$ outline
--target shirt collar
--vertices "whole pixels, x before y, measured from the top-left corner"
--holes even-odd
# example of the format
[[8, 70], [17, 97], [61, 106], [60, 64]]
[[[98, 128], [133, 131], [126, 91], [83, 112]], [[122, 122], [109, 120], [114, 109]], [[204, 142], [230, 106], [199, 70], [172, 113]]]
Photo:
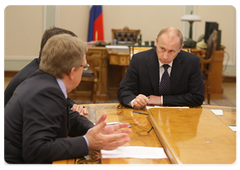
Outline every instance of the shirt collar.
[[58, 84], [64, 95], [67, 100], [67, 96], [66, 87], [63, 81], [59, 78], [56, 79]]
[[[159, 67], [161, 67], [163, 65], [160, 61], [161, 60], [157, 60], [159, 61]], [[172, 62], [167, 65], [171, 65], [169, 66], [172, 67], [173, 60]]]

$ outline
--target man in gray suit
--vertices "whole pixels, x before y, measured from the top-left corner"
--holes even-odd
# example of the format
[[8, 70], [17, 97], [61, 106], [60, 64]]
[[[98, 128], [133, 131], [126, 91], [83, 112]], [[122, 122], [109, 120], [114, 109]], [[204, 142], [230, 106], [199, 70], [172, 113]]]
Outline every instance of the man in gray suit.
[[[81, 157], [87, 155], [89, 149], [95, 150], [99, 150], [103, 149], [108, 150], [114, 149], [130, 141], [128, 134], [132, 131], [128, 129], [116, 131], [130, 125], [126, 123], [118, 125], [106, 126], [106, 113], [101, 117], [95, 126], [85, 117], [75, 112], [70, 112], [67, 101], [67, 94], [73, 89], [77, 87], [81, 80], [83, 68], [87, 68], [86, 57], [87, 48], [85, 43], [78, 38], [67, 34], [60, 34], [51, 37], [43, 47], [39, 69], [17, 87], [14, 92], [11, 98], [5, 107], [5, 131], [4, 135], [5, 151], [4, 155], [6, 163], [51, 163], [56, 160], [69, 159]], [[69, 136], [72, 138], [67, 138]]]
[[[148, 104], [170, 106], [200, 106], [204, 99], [204, 86], [200, 68], [199, 59], [196, 55], [180, 50], [184, 47], [182, 33], [177, 29], [173, 27], [167, 27], [162, 29], [156, 38], [156, 48], [146, 51], [138, 53], [133, 56], [128, 69], [124, 78], [121, 82], [118, 92], [118, 96], [119, 102], [125, 106], [140, 109]], [[161, 80], [165, 70], [163, 67], [167, 64], [167, 70], [169, 82], [168, 81], [169, 90], [166, 92], [162, 92]]]

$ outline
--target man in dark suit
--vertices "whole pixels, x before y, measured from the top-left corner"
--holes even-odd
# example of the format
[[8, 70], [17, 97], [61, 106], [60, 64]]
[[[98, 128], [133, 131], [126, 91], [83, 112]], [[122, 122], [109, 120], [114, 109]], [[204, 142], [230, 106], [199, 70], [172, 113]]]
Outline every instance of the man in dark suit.
[[[40, 47], [39, 57], [34, 59], [20, 71], [15, 75], [9, 83], [5, 90], [4, 95], [4, 106], [7, 104], [11, 97], [12, 97], [13, 93], [19, 84], [20, 84], [26, 79], [39, 68], [39, 64], [40, 64], [42, 50], [48, 39], [55, 35], [62, 34], [68, 34], [73, 36], [77, 36], [74, 33], [68, 30], [56, 27], [55, 27], [45, 30], [44, 34], [43, 34], [41, 42]], [[88, 112], [85, 108], [84, 110], [82, 105], [78, 105], [79, 110], [78, 108], [79, 113], [87, 116], [88, 114]], [[77, 105], [72, 99], [68, 98], [69, 107], [72, 108], [76, 108]]]
[[[124, 78], [121, 82], [118, 92], [118, 99], [123, 105], [139, 109], [148, 104], [171, 106], [200, 106], [204, 99], [204, 86], [199, 63], [199, 58], [193, 54], [182, 51], [183, 41], [182, 33], [178, 29], [171, 27], [166, 27], [160, 31], [156, 39], [156, 48], [146, 51], [138, 53], [133, 56], [128, 69]], [[163, 67], [167, 65], [166, 71], [168, 74], [168, 92], [162, 92], [161, 80], [165, 70]]]
[[[114, 149], [130, 141], [128, 134], [132, 130], [121, 130], [116, 133], [116, 131], [129, 125], [128, 123], [118, 125], [106, 126], [106, 113], [102, 116], [95, 126], [85, 117], [75, 112], [69, 113], [69, 108], [67, 102], [67, 94], [73, 89], [77, 87], [81, 80], [83, 69], [89, 67], [86, 63], [86, 55], [87, 49], [86, 44], [76, 37], [65, 34], [60, 34], [52, 37], [48, 40], [43, 49], [39, 69], [17, 87], [13, 95], [5, 107], [5, 138], [5, 161], [8, 163], [51, 163], [56, 160], [68, 159], [86, 156], [89, 149], [97, 150], [104, 149]], [[66, 137], [71, 135], [71, 139]]]

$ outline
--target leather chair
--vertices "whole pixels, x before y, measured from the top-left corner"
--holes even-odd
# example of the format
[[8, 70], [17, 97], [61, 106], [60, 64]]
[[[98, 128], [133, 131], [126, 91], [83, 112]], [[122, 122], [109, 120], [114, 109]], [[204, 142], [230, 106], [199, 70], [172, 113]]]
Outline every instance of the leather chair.
[[131, 30], [127, 27], [122, 28], [124, 29], [114, 29], [110, 30], [112, 31], [112, 40], [115, 39], [119, 42], [118, 43], [124, 42], [125, 43], [133, 43], [131, 42], [137, 43], [138, 41], [138, 35], [140, 34], [140, 30]]
[[[153, 47], [131, 47], [130, 45], [129, 50], [129, 60], [131, 60], [133, 55], [139, 52], [145, 51], [148, 50], [149, 50]], [[190, 48], [183, 48], [182, 50], [187, 52], [192, 53], [192, 49]]]
[[216, 50], [217, 44], [218, 32], [215, 30], [213, 30], [213, 31], [208, 39], [207, 44], [207, 48], [205, 54], [201, 55], [200, 58], [200, 63], [202, 74], [204, 80], [205, 92], [205, 97], [207, 97], [207, 103], [210, 104], [211, 86], [211, 82], [214, 81], [214, 70], [213, 72], [215, 57], [216, 59]]
[[131, 60], [133, 55], [140, 52], [152, 49], [152, 47], [131, 47], [130, 45], [129, 50], [129, 62]]
[[192, 49], [190, 48], [182, 48], [182, 50], [187, 52], [192, 53]]

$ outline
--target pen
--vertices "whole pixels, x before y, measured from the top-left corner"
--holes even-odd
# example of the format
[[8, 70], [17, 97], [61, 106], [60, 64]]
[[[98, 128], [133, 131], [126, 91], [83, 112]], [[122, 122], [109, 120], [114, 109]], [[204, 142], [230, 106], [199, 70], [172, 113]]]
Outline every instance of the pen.
[[148, 115], [147, 113], [136, 111], [133, 110], [132, 112], [141, 114]]
[[148, 133], [153, 129], [153, 125], [148, 132]]
[[[112, 125], [121, 124], [123, 122], [111, 122], [107, 123], [107, 125]], [[130, 128], [132, 126], [130, 125], [127, 127]]]
[[121, 122], [111, 122], [107, 123], [107, 125], [110, 125], [121, 124]]

